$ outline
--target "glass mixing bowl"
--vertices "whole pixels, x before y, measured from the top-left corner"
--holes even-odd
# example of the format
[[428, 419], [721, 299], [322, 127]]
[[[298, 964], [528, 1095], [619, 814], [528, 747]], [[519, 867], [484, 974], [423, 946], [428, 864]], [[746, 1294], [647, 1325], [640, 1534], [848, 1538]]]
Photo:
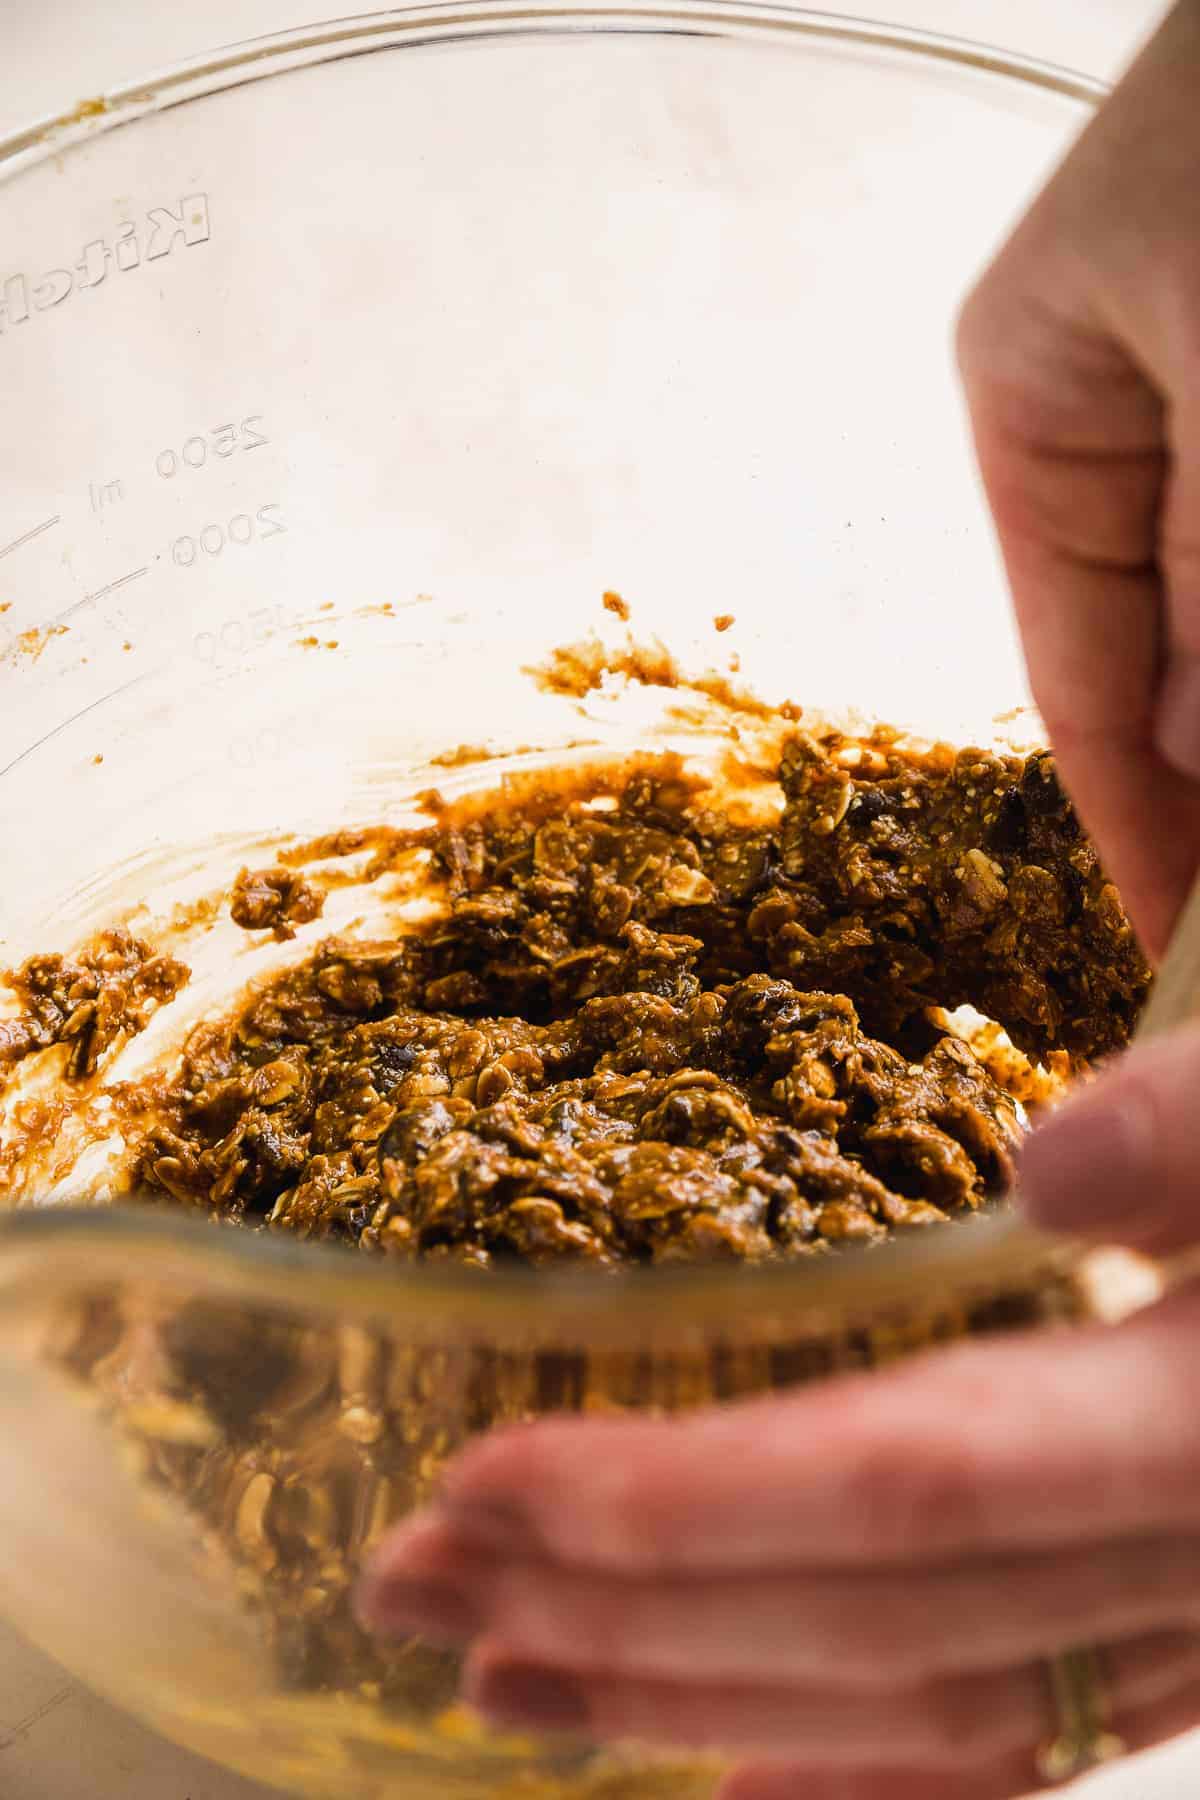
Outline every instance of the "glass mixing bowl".
[[[1084, 78], [964, 42], [779, 5], [541, 6], [481, 0], [341, 20], [212, 54], [0, 143], [0, 372], [10, 456], [0, 500], [0, 962], [65, 947], [117, 916], [150, 921], [229, 876], [250, 840], [393, 816], [436, 754], [466, 740], [503, 754], [637, 734], [633, 724], [534, 690], [520, 668], [599, 622], [602, 590], [620, 589], [637, 629], [698, 667], [736, 652], [755, 690], [985, 744], [1008, 731], [1029, 700], [952, 371], [951, 317], [977, 269], [1088, 114], [1099, 90]], [[17, 1210], [0, 1233], [0, 1418], [21, 1455], [0, 1484], [0, 1597], [26, 1632], [102, 1691], [193, 1746], [267, 1780], [323, 1796], [479, 1793], [707, 1794], [704, 1766], [489, 1739], [453, 1708], [453, 1665], [412, 1645], [381, 1673], [335, 1603], [384, 1526], [418, 1501], [446, 1455], [473, 1430], [558, 1405], [682, 1405], [871, 1361], [987, 1314], [988, 1300], [915, 1301], [950, 1289], [961, 1239], [760, 1281], [699, 1272], [663, 1284], [398, 1275], [300, 1245], [136, 1214], [45, 1205]], [[285, 1630], [261, 1595], [287, 1576], [294, 1604]], [[85, 1199], [84, 1178], [30, 1200]]]

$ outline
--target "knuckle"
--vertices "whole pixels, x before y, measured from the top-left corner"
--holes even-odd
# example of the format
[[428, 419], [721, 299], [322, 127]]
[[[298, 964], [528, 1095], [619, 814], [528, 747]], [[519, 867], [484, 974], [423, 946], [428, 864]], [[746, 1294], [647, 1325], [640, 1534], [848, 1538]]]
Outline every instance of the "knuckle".
[[559, 1484], [555, 1445], [537, 1425], [514, 1427], [486, 1437], [464, 1450], [447, 1472], [442, 1495], [456, 1511], [465, 1514], [502, 1508], [511, 1509], [514, 1514], [540, 1512], [540, 1503], [548, 1500], [552, 1508]]
[[993, 279], [989, 272], [980, 279], [961, 304], [955, 321], [954, 342], [960, 370], [970, 378], [987, 367], [989, 348], [995, 337]]
[[1026, 383], [1037, 360], [1031, 355], [1042, 332], [1037, 306], [1026, 297], [1036, 290], [1036, 275], [1014, 268], [1011, 250], [1005, 252], [984, 272], [960, 306], [955, 325], [954, 340], [959, 366], [970, 390], [1005, 392]]
[[534, 1426], [501, 1432], [491, 1435], [464, 1451], [456, 1466], [453, 1478], [454, 1491], [458, 1495], [492, 1494], [524, 1482], [542, 1472], [543, 1451], [540, 1436]]
[[670, 1569], [678, 1539], [681, 1498], [676, 1480], [671, 1472], [633, 1463], [622, 1469], [614, 1469], [606, 1479], [605, 1530], [612, 1553], [624, 1566], [650, 1576]]
[[654, 1574], [669, 1564], [687, 1494], [681, 1495], [677, 1473], [655, 1450], [655, 1444], [626, 1433], [616, 1442], [606, 1441], [603, 1428], [556, 1422], [517, 1428], [464, 1455], [446, 1490], [454, 1507], [520, 1513], [530, 1524], [544, 1551], [584, 1567], [608, 1564], [625, 1572]]
[[952, 1537], [971, 1539], [979, 1517], [978, 1493], [969, 1451], [963, 1443], [928, 1432], [888, 1438], [863, 1448], [847, 1479], [844, 1500], [848, 1516], [877, 1554], [902, 1558]]

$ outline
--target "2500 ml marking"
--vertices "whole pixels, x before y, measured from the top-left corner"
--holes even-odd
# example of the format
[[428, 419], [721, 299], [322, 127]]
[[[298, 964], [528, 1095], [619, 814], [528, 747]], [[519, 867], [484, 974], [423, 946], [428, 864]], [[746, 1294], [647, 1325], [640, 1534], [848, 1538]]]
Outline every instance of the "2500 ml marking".
[[286, 533], [288, 528], [280, 516], [281, 509], [279, 503], [269, 503], [258, 508], [255, 515], [240, 512], [225, 522], [216, 522], [206, 525], [197, 536], [180, 536], [171, 546], [172, 561], [179, 567], [193, 567], [203, 556], [218, 558], [229, 545], [246, 546]]
[[182, 464], [194, 470], [204, 467], [212, 456], [223, 459], [270, 444], [270, 439], [262, 429], [262, 415], [252, 415], [239, 422], [220, 426], [208, 432], [189, 437], [178, 452], [169, 447], [159, 453], [155, 461], [156, 470], [161, 479], [174, 479]]

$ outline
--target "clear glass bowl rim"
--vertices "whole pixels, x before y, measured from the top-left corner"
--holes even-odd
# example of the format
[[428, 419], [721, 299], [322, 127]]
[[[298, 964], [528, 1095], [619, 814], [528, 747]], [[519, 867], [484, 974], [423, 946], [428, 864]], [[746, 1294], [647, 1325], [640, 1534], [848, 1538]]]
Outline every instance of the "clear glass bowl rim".
[[[282, 1312], [342, 1319], [407, 1321], [444, 1339], [447, 1327], [493, 1342], [528, 1342], [531, 1330], [553, 1345], [576, 1334], [622, 1347], [634, 1333], [664, 1334], [673, 1341], [691, 1332], [730, 1330], [753, 1317], [768, 1334], [773, 1320], [800, 1330], [815, 1318], [832, 1329], [940, 1293], [969, 1288], [985, 1264], [989, 1283], [1017, 1283], [1033, 1274], [1055, 1247], [1037, 1245], [1013, 1217], [998, 1213], [865, 1250], [771, 1266], [715, 1265], [610, 1271], [505, 1269], [484, 1274], [448, 1264], [403, 1264], [257, 1230], [214, 1230], [212, 1223], [143, 1209], [53, 1206], [0, 1216], [0, 1312], [23, 1312], [54, 1292], [141, 1279]], [[1084, 73], [992, 45], [878, 20], [751, 0], [674, 0], [674, 4], [530, 4], [525, 0], [435, 0], [431, 3], [314, 24], [225, 47], [100, 94], [0, 139], [0, 184], [111, 129], [257, 81], [358, 56], [440, 43], [586, 34], [703, 37], [791, 46], [832, 43], [954, 65], [1095, 107], [1109, 89]]]
[[573, 0], [543, 6], [524, 0], [433, 0], [433, 4], [405, 7], [313, 24], [231, 45], [122, 84], [0, 138], [0, 183], [37, 163], [141, 117], [298, 69], [378, 52], [438, 43], [570, 34], [679, 35], [788, 44], [823, 42], [896, 52], [927, 61], [953, 64], [1094, 106], [1110, 91], [1104, 82], [1080, 71], [984, 42], [875, 19], [754, 0], [674, 0], [673, 4], [628, 0], [621, 6]]
[[397, 1329], [426, 1344], [515, 1349], [690, 1350], [719, 1339], [767, 1345], [869, 1327], [890, 1317], [930, 1316], [968, 1301], [1027, 1291], [1053, 1269], [1064, 1275], [1085, 1267], [1083, 1248], [1031, 1231], [1014, 1211], [994, 1209], [930, 1230], [828, 1255], [760, 1265], [725, 1263], [633, 1267], [617, 1270], [515, 1266], [485, 1271], [450, 1262], [407, 1262], [195, 1216], [127, 1205], [30, 1208], [0, 1216], [0, 1317], [26, 1318], [65, 1296], [136, 1285], [312, 1324], [349, 1323]]

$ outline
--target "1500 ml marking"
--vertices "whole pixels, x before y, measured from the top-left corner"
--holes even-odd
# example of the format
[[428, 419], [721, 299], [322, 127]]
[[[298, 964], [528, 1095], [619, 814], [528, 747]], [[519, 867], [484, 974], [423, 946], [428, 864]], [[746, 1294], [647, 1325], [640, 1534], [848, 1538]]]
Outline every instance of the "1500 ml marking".
[[192, 653], [201, 662], [212, 663], [225, 658], [240, 659], [251, 650], [268, 642], [280, 634], [300, 627], [304, 620], [299, 612], [292, 617], [284, 605], [277, 603], [253, 609], [246, 618], [231, 617], [211, 629], [199, 632], [192, 641]]
[[0, 336], [27, 322], [36, 314], [52, 311], [78, 291], [99, 286], [113, 273], [124, 274], [171, 254], [178, 246], [191, 247], [210, 241], [211, 225], [208, 196], [202, 194], [185, 195], [174, 208], [161, 206], [149, 209], [140, 220], [123, 223], [110, 239], [96, 238], [84, 246], [76, 263], [35, 274], [15, 273], [0, 281]]

